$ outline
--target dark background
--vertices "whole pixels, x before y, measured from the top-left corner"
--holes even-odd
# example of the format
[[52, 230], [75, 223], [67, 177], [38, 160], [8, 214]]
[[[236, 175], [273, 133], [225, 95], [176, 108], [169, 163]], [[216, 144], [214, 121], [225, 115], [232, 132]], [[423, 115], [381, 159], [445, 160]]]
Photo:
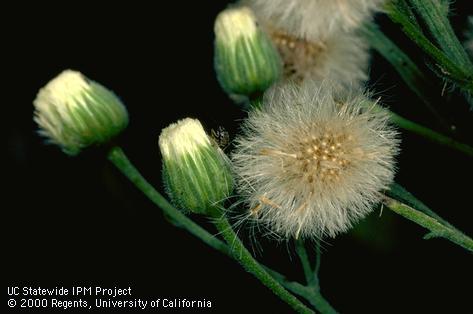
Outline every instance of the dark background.
[[[39, 88], [65, 68], [75, 69], [115, 91], [127, 106], [130, 116], [130, 126], [119, 140], [129, 157], [152, 184], [161, 189], [161, 164], [157, 141], [160, 130], [178, 119], [189, 116], [199, 118], [208, 129], [223, 125], [233, 137], [244, 114], [222, 92], [215, 78], [212, 65], [213, 21], [217, 13], [227, 5], [223, 2], [203, 5], [204, 1], [158, 2], [153, 7], [136, 1], [125, 6], [116, 3], [105, 5], [83, 2], [5, 5], [2, 9], [2, 101], [7, 161], [2, 165], [4, 176], [2, 215], [4, 287], [28, 285], [45, 287], [83, 285], [132, 287], [136, 298], [204, 298], [212, 301], [212, 311], [222, 313], [249, 311], [272, 313], [290, 313], [288, 307], [233, 261], [208, 247], [187, 233], [168, 224], [160, 212], [108, 162], [102, 150], [87, 151], [75, 158], [67, 157], [57, 147], [43, 145], [32, 119], [32, 102]], [[321, 281], [323, 295], [342, 313], [440, 312], [459, 313], [471, 312], [472, 256], [463, 249], [443, 239], [422, 240], [425, 230], [385, 209], [381, 216], [378, 209], [353, 230], [334, 239], [326, 239], [322, 262]], [[471, 158], [403, 132], [402, 152], [399, 158], [398, 181], [442, 216], [468, 234], [473, 235], [471, 191]], [[438, 129], [418, 100], [409, 90], [386, 61], [374, 53], [369, 84], [394, 111]], [[429, 96], [440, 111], [458, 126], [458, 139], [472, 143], [471, 114], [461, 96], [441, 97], [442, 82], [431, 74], [433, 87]], [[294, 279], [302, 280], [302, 272], [291, 244], [263, 240], [258, 259]], [[379, 23], [421, 65], [424, 60], [421, 54], [388, 20], [380, 16]], [[456, 1], [453, 22], [461, 37], [469, 10], [467, 1]], [[195, 218], [215, 232], [204, 218]]]

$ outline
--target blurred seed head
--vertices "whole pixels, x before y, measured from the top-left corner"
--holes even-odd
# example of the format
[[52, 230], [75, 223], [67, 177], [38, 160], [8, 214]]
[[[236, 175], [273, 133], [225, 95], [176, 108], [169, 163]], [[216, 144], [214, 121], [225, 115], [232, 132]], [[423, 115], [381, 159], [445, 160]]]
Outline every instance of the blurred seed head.
[[335, 82], [344, 87], [358, 86], [362, 86], [368, 78], [367, 71], [369, 59], [369, 46], [365, 39], [354, 32], [341, 32], [335, 36], [326, 37], [318, 40], [312, 40], [302, 39], [273, 27], [269, 24], [263, 23], [268, 34], [277, 48], [283, 62], [283, 77], [288, 80], [300, 83], [306, 80], [315, 80], [317, 81], [328, 80]]
[[276, 27], [299, 38], [301, 38], [311, 41], [317, 41], [326, 37], [336, 35], [340, 32], [350, 32], [358, 28], [363, 24], [370, 21], [375, 13], [382, 10], [382, 6], [388, 0], [243, 0], [242, 3], [253, 9], [257, 17], [271, 22]]

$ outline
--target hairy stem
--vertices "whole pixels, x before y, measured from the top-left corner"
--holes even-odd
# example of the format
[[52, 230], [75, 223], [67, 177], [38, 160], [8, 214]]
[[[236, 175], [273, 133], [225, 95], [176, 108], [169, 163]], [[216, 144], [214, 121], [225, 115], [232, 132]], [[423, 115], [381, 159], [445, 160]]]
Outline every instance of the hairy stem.
[[414, 222], [430, 231], [426, 238], [438, 237], [442, 237], [462, 247], [471, 252], [473, 252], [473, 240], [469, 237], [457, 230], [447, 226], [441, 223], [434, 218], [407, 205], [388, 196], [384, 196], [383, 202], [388, 208], [407, 219]]
[[313, 272], [314, 273], [314, 277], [315, 283], [314, 281], [314, 286], [320, 287], [319, 272], [320, 272], [321, 262], [321, 249], [320, 240], [316, 238], [315, 242], [316, 260]]
[[469, 59], [467, 54], [454, 32], [448, 19], [448, 12], [442, 2], [438, 0], [410, 0], [412, 5], [422, 18], [436, 41], [444, 52], [461, 67], [471, 73], [473, 72], [473, 66]]
[[370, 23], [361, 29], [362, 32], [368, 40], [373, 48], [392, 65], [409, 88], [414, 92], [424, 105], [436, 119], [443, 129], [450, 132], [449, 124], [435, 109], [430, 103], [426, 96], [427, 92], [430, 87], [430, 83], [414, 62], [393, 42], [380, 30], [376, 24]]
[[276, 280], [265, 270], [265, 268], [256, 261], [251, 254], [244, 246], [234, 231], [227, 219], [223, 216], [215, 217], [214, 223], [217, 228], [232, 250], [234, 258], [240, 263], [245, 270], [251, 273], [274, 293], [288, 304], [295, 310], [300, 313], [314, 313], [312, 311], [291, 294]]
[[455, 140], [442, 134], [432, 130], [426, 127], [416, 123], [401, 116], [393, 112], [390, 112], [391, 120], [393, 123], [397, 125], [401, 128], [416, 134], [424, 137], [434, 142], [454, 149], [464, 153], [469, 156], [473, 156], [473, 147]]
[[[259, 263], [252, 258], [249, 252], [243, 246], [234, 233], [233, 241], [229, 242], [232, 246], [239, 243], [238, 250], [230, 250], [228, 246], [223, 242], [219, 240], [179, 211], [175, 208], [157, 191], [147, 181], [132, 164], [120, 147], [113, 147], [109, 153], [108, 158], [126, 177], [169, 217], [175, 224], [188, 231], [208, 245], [217, 250], [237, 260], [243, 265], [245, 269], [251, 272], [283, 300], [285, 301], [300, 313], [314, 313], [291, 294], [284, 289], [277, 281], [267, 274]], [[227, 221], [227, 224], [230, 228], [231, 232], [225, 227], [225, 233], [221, 230], [222, 234], [232, 234], [233, 231]], [[224, 227], [225, 225], [221, 218], [216, 221], [216, 225]]]
[[287, 280], [285, 276], [273, 270], [266, 268], [267, 271], [275, 278], [286, 288], [290, 291], [302, 297], [308, 301], [311, 305], [321, 313], [326, 314], [334, 314], [338, 313], [322, 295], [317, 287], [311, 286], [305, 286], [297, 282]]
[[307, 285], [311, 286], [314, 285], [315, 281], [315, 275], [312, 269], [308, 254], [303, 240], [298, 238], [295, 242], [295, 247], [303, 268], [304, 273]]
[[404, 203], [430, 216], [446, 226], [451, 228], [456, 230], [456, 228], [444, 219], [437, 214], [427, 206], [408, 191], [397, 183], [393, 183], [390, 188], [386, 193], [387, 195]]
[[[400, 25], [405, 34], [414, 42], [426, 53], [433, 59], [439, 69], [440, 75], [446, 79], [450, 80], [457, 84], [462, 90], [470, 94], [473, 94], [473, 82], [471, 62], [465, 61], [463, 57], [458, 60], [435, 46], [423, 33], [417, 24], [413, 23], [412, 18], [408, 16], [403, 8], [404, 0], [394, 0], [389, 2], [386, 7], [388, 15], [392, 21]], [[424, 6], [424, 1], [418, 1], [420, 6]], [[452, 54], [453, 49], [458, 50], [455, 48], [449, 49], [447, 51]], [[459, 39], [455, 39], [451, 40], [447, 40], [451, 43]], [[433, 1], [428, 0], [430, 6]], [[445, 40], [443, 46], [447, 45]], [[443, 10], [441, 7], [439, 10]]]
[[206, 230], [187, 217], [180, 211], [175, 208], [158, 192], [154, 188], [139, 172], [133, 165], [120, 147], [113, 147], [109, 153], [108, 158], [125, 176], [157, 206], [161, 208], [167, 217], [173, 221], [178, 226], [185, 229], [211, 247], [231, 257], [231, 253], [225, 243], [213, 236]]

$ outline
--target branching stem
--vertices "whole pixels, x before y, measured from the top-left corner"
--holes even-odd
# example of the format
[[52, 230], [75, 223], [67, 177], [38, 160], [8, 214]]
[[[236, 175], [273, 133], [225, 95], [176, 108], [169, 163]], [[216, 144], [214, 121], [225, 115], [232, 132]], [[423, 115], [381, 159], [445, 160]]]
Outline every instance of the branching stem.
[[251, 273], [279, 297], [299, 313], [314, 313], [310, 309], [284, 288], [281, 284], [268, 274], [264, 268], [255, 260], [241, 242], [226, 219], [225, 217], [215, 217], [215, 225], [232, 249], [230, 250], [226, 244], [216, 238], [208, 232], [171, 205], [159, 192], [154, 189], [132, 164], [126, 156], [120, 147], [113, 147], [110, 151], [108, 157], [111, 162], [140, 190], [154, 203], [177, 225], [185, 229], [210, 246], [225, 254], [230, 256], [237, 260], [245, 269]]

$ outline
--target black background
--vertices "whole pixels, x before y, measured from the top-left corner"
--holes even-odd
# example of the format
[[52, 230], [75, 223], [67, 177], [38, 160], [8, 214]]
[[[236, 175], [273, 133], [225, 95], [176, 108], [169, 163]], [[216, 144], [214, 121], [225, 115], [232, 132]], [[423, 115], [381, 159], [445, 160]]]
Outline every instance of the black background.
[[[3, 165], [4, 181], [2, 214], [4, 287], [25, 285], [46, 287], [79, 285], [132, 287], [136, 298], [203, 298], [213, 301], [212, 311], [222, 313], [253, 311], [272, 313], [288, 313], [290, 309], [249, 274], [228, 258], [212, 250], [187, 233], [168, 224], [160, 212], [108, 162], [102, 150], [87, 151], [75, 158], [67, 157], [57, 147], [43, 145], [32, 119], [32, 102], [39, 88], [65, 68], [75, 69], [115, 91], [127, 106], [130, 116], [130, 126], [119, 140], [129, 157], [152, 184], [161, 189], [161, 164], [157, 141], [161, 129], [170, 123], [187, 116], [199, 118], [208, 129], [223, 125], [233, 137], [244, 115], [221, 90], [215, 78], [212, 65], [213, 21], [217, 13], [226, 6], [225, 2], [208, 4], [202, 1], [141, 3], [136, 1], [128, 5], [78, 2], [6, 5], [2, 8], [2, 124], [6, 126], [6, 160]], [[349, 233], [325, 241], [322, 263], [321, 281], [323, 294], [341, 313], [441, 312], [458, 313], [471, 312], [472, 257], [466, 251], [443, 239], [423, 240], [424, 230], [385, 209], [382, 214], [377, 210]], [[404, 132], [397, 180], [441, 215], [468, 234], [473, 235], [471, 191], [471, 158]], [[378, 54], [373, 54], [370, 85], [390, 108], [411, 118], [437, 128], [417, 98], [410, 92], [391, 67]], [[431, 74], [433, 88], [430, 96], [437, 108], [458, 126], [460, 140], [472, 142], [471, 114], [460, 96], [454, 96], [449, 102], [440, 96], [442, 83]], [[302, 272], [291, 244], [262, 240], [263, 252], [256, 253], [258, 259], [294, 279], [302, 281]], [[421, 64], [425, 61], [419, 51], [385, 18], [379, 17], [382, 27]], [[457, 1], [452, 19], [460, 35], [469, 9], [466, 1]], [[214, 232], [205, 219], [194, 217]]]

